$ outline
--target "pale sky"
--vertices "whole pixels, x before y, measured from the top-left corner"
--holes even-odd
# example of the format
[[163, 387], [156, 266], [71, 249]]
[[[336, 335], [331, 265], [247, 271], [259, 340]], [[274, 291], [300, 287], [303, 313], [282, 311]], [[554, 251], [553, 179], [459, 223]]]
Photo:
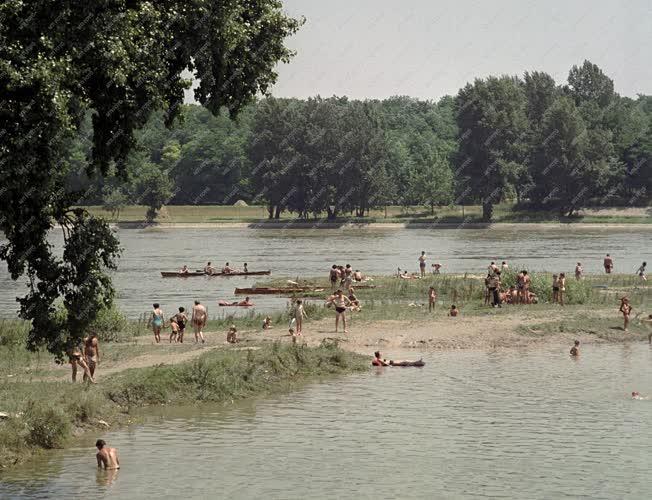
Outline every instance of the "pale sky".
[[383, 98], [394, 95], [406, 95], [433, 100], [447, 94], [456, 94], [459, 88], [476, 77], [504, 74], [521, 75], [527, 70], [541, 70], [550, 73], [558, 83], [564, 82], [572, 65], [588, 59], [602, 68], [614, 81], [616, 91], [622, 95], [635, 97], [637, 93], [652, 94], [652, 2], [648, 0], [474, 0], [443, 1], [413, 0], [283, 0], [286, 12], [293, 16], [305, 16], [307, 21], [299, 32], [286, 43], [298, 53], [290, 64], [279, 65], [279, 79], [271, 94], [276, 96], [295, 97], [345, 95], [355, 98]]

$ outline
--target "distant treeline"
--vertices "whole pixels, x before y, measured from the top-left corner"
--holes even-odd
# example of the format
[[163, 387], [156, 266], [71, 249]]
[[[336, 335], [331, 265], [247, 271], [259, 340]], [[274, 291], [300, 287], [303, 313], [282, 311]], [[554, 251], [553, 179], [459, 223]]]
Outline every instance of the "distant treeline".
[[652, 197], [652, 97], [640, 95], [636, 100], [615, 94], [612, 81], [598, 67], [585, 60], [583, 66], [571, 68], [566, 85], [558, 85], [549, 74], [538, 72], [526, 73], [523, 78], [504, 76], [478, 79], [461, 89], [456, 97], [445, 96], [436, 102], [405, 97], [360, 101], [342, 97], [299, 99], [267, 98], [245, 108], [235, 121], [224, 115], [215, 117], [198, 105], [185, 105], [184, 120], [166, 130], [161, 113], [155, 116], [139, 134], [139, 149], [128, 160], [129, 179], [87, 177], [83, 171], [89, 148], [90, 120], [73, 146], [70, 161], [78, 166], [70, 177], [70, 188], [84, 190], [86, 204], [102, 204], [113, 211], [128, 203], [149, 205], [151, 219], [163, 204], [231, 204], [239, 200], [268, 206], [269, 217], [278, 217], [285, 209], [306, 218], [325, 213], [330, 217], [352, 214], [363, 217], [368, 209], [385, 205], [420, 205], [432, 207], [451, 204], [482, 204], [485, 218], [490, 218], [495, 203], [515, 199], [524, 208], [554, 210], [567, 215], [586, 205], [646, 205]]

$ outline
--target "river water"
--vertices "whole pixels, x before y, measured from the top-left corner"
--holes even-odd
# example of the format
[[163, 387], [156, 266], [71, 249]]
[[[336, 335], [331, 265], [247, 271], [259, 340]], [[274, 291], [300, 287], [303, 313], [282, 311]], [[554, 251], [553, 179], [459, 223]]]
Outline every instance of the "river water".
[[[263, 229], [121, 229], [119, 235], [124, 251], [113, 280], [118, 292], [117, 305], [131, 318], [150, 311], [152, 302], [159, 302], [166, 313], [172, 313], [181, 305], [189, 308], [195, 298], [208, 306], [210, 317], [245, 312], [236, 308], [217, 308], [216, 301], [220, 299], [234, 300], [234, 287], [247, 287], [268, 277], [235, 277], [161, 278], [160, 270], [177, 270], [185, 263], [192, 269], [201, 269], [209, 259], [219, 268], [227, 261], [237, 267], [247, 261], [249, 270], [272, 270], [272, 275], [294, 278], [326, 275], [332, 263], [349, 264], [367, 274], [391, 274], [398, 268], [418, 271], [417, 259], [422, 249], [428, 253], [430, 263], [437, 261], [443, 264], [443, 272], [464, 273], [483, 273], [490, 260], [506, 261], [533, 270], [565, 271], [572, 274], [576, 261], [581, 261], [588, 273], [602, 272], [602, 258], [609, 252], [615, 259], [615, 272], [633, 273], [643, 260], [652, 261], [652, 226], [640, 229], [604, 227], [583, 228], [571, 225], [541, 226], [493, 226], [489, 229], [343, 229], [339, 230]], [[0, 275], [0, 315], [13, 318], [17, 312], [16, 295], [25, 293], [26, 285], [12, 281], [5, 270]], [[277, 310], [286, 304], [285, 298], [257, 296], [253, 298], [259, 312]], [[62, 235], [56, 230], [52, 235], [53, 246], [60, 247]]]
[[115, 476], [96, 471], [92, 436], [86, 446], [54, 453], [0, 477], [0, 498], [341, 498], [571, 498], [652, 498], [652, 400], [636, 401], [627, 396], [633, 390], [652, 395], [652, 349], [647, 344], [587, 346], [577, 361], [568, 357], [568, 346], [532, 350], [424, 352], [425, 368], [370, 368], [369, 372], [311, 384], [289, 394], [218, 407], [198, 407], [163, 410], [148, 423], [100, 436], [119, 449], [123, 468]]

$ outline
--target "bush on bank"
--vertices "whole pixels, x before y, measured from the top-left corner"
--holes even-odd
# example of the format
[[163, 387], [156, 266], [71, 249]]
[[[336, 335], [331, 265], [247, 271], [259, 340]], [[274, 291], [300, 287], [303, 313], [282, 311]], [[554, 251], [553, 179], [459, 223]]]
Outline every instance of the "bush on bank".
[[287, 390], [314, 377], [368, 370], [368, 358], [342, 350], [336, 345], [324, 345], [314, 348], [275, 343], [247, 349], [227, 349], [210, 351], [193, 361], [174, 365], [163, 365], [121, 372], [98, 386], [74, 384], [67, 382], [4, 382], [0, 384], [0, 400], [4, 404], [0, 410], [9, 414], [8, 418], [0, 419], [0, 470], [16, 464], [44, 449], [60, 448], [66, 445], [77, 430], [90, 430], [98, 428], [100, 419], [111, 423], [112, 428], [129, 421], [129, 410], [156, 404], [189, 404], [205, 402], [223, 402]]

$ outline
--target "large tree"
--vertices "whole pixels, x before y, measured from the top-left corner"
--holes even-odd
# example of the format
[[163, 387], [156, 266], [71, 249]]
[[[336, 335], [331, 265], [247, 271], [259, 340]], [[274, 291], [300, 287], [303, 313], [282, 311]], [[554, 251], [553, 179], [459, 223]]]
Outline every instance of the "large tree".
[[456, 101], [457, 107], [457, 122], [459, 130], [459, 151], [456, 157], [458, 190], [480, 201], [483, 209], [483, 219], [489, 221], [492, 217], [494, 205], [500, 202], [509, 186], [514, 182], [524, 160], [525, 152], [524, 134], [526, 126], [525, 101], [522, 85], [516, 78], [505, 76], [497, 78], [476, 79], [474, 84], [468, 84], [459, 91]]
[[[14, 280], [26, 275], [31, 289], [20, 301], [20, 316], [32, 322], [27, 345], [34, 350], [43, 344], [60, 359], [67, 348], [78, 342], [100, 308], [110, 304], [113, 290], [104, 270], [114, 268], [119, 251], [118, 242], [106, 223], [73, 206], [82, 198], [82, 193], [66, 191], [66, 156], [69, 144], [88, 110], [92, 113], [92, 146], [87, 164], [88, 176], [108, 174], [113, 165], [119, 176], [125, 174], [127, 158], [135, 143], [135, 132], [144, 125], [154, 110], [166, 109], [165, 122], [170, 125], [177, 114], [189, 82], [180, 76], [184, 70], [191, 70], [199, 81], [194, 97], [215, 114], [224, 106], [233, 114], [260, 92], [265, 93], [276, 79], [275, 65], [280, 61], [287, 61], [292, 54], [283, 41], [298, 29], [300, 22], [283, 15], [281, 2], [276, 0], [104, 0], [88, 2], [45, 0], [6, 0], [0, 6], [0, 136], [0, 227], [8, 239], [0, 251]], [[57, 256], [46, 237], [55, 224], [63, 228], [65, 240], [62, 254]], [[56, 309], [61, 298], [64, 311]]]

